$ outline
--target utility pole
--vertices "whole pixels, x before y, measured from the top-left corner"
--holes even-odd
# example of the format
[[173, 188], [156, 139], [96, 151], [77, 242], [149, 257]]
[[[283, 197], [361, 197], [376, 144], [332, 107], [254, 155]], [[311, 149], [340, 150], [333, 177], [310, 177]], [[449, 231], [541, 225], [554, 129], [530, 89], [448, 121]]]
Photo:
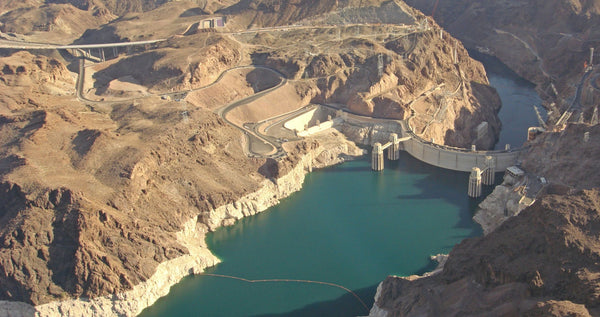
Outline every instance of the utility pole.
[[455, 40], [454, 45], [454, 64], [457, 64], [458, 62], [457, 46], [457, 42]]

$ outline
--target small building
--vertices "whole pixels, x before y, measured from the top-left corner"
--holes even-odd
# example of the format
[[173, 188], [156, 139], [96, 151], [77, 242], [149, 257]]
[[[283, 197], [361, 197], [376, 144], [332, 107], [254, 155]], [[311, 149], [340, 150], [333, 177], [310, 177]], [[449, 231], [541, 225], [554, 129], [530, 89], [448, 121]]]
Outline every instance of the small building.
[[224, 17], [213, 17], [211, 18], [205, 19], [201, 21], [198, 27], [201, 29], [221, 28], [225, 27], [226, 18]]
[[535, 202], [535, 198], [533, 198], [526, 196], [522, 196], [519, 201], [519, 205], [523, 206], [523, 208], [531, 205]]
[[530, 141], [534, 140], [536, 137], [546, 131], [544, 128], [540, 127], [529, 127], [528, 130], [528, 135], [527, 140]]
[[517, 178], [519, 178], [525, 175], [525, 172], [518, 167], [516, 166], [510, 166], [506, 168], [506, 174], [516, 179]]

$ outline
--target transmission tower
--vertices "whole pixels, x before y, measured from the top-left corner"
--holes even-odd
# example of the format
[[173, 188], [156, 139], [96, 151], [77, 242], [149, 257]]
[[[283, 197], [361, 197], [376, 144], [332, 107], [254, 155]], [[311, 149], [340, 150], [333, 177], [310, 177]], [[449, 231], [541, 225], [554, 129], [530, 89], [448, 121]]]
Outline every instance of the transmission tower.
[[542, 127], [547, 128], [547, 126], [545, 122], [542, 117], [542, 116], [537, 106], [535, 105], [533, 105], [534, 110], [536, 114], [538, 121]]
[[189, 121], [189, 116], [187, 111], [184, 111], [180, 114], [182, 115], [182, 119], [184, 123], [188, 123]]
[[380, 54], [378, 54], [378, 74], [379, 78], [381, 78], [383, 74], [383, 56], [380, 52]]

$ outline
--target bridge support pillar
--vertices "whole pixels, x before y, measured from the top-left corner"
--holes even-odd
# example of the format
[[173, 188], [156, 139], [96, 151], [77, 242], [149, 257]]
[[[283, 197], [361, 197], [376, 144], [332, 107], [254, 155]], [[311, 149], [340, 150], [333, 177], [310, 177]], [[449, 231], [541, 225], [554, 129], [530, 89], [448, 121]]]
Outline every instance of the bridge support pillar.
[[389, 148], [388, 149], [388, 159], [391, 160], [398, 160], [399, 158], [400, 143], [398, 139], [398, 135], [394, 133], [393, 132], [390, 136], [390, 140], [391, 144]]
[[118, 56], [118, 51], [117, 47], [113, 47], [113, 56], [116, 57]]
[[495, 173], [496, 163], [494, 157], [490, 156], [486, 156], [485, 159], [485, 169], [483, 173], [483, 176], [482, 181], [484, 185], [493, 185], [495, 181]]
[[475, 167], [473, 167], [469, 179], [468, 192], [468, 196], [473, 198], [477, 198], [481, 196], [482, 194], [482, 183], [481, 172], [479, 168]]
[[379, 143], [375, 143], [372, 150], [372, 170], [376, 171], [380, 171], [384, 169], [384, 158], [382, 145]]
[[101, 56], [100, 57], [103, 62], [105, 61], [105, 53], [103, 48], [100, 49], [100, 54]]

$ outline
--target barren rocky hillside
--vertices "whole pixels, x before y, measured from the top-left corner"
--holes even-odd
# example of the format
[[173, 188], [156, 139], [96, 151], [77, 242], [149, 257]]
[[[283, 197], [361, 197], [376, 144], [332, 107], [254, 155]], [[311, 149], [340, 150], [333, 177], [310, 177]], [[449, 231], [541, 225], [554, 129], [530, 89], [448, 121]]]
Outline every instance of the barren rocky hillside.
[[[444, 31], [441, 38], [438, 25], [425, 26], [424, 17], [414, 10], [403, 5], [387, 1], [377, 1], [385, 10], [376, 5], [362, 4], [361, 10], [371, 13], [366, 15], [357, 14], [354, 2], [336, 4], [324, 15], [317, 8], [307, 12], [306, 6], [299, 3], [285, 5], [285, 10], [269, 11], [260, 1], [261, 5], [248, 5], [240, 15], [228, 16], [228, 28], [239, 28], [246, 17], [251, 15], [256, 27], [299, 23], [307, 26], [269, 32], [239, 34], [185, 33], [190, 35], [172, 38], [161, 44], [158, 50], [122, 59], [96, 74], [97, 84], [102, 87], [111, 79], [121, 77], [127, 72], [148, 89], [155, 92], [199, 88], [214, 81], [220, 72], [235, 66], [248, 65], [264, 65], [275, 69], [293, 81], [290, 98], [304, 100], [304, 104], [291, 105], [298, 108], [309, 102], [347, 104], [352, 111], [363, 114], [404, 119], [415, 113], [411, 123], [418, 134], [437, 143], [468, 147], [474, 142], [480, 148], [489, 148], [494, 142], [501, 125], [496, 116], [500, 103], [494, 90], [488, 86], [485, 72], [481, 64], [470, 59], [466, 50]], [[96, 31], [86, 33], [81, 40], [85, 42], [92, 38], [116, 41], [148, 38], [145, 34], [164, 38], [168, 29], [182, 33], [192, 21], [189, 17], [181, 18], [181, 12], [190, 10], [187, 4], [168, 4], [156, 10], [139, 15], [140, 19], [156, 21], [141, 32], [140, 22], [116, 21]], [[477, 141], [475, 129], [483, 121], [489, 122], [486, 136]], [[331, 26], [323, 21], [330, 20], [340, 22], [342, 26]], [[265, 14], [278, 21], [272, 22], [261, 21]], [[221, 11], [225, 13], [236, 11], [235, 6]], [[457, 65], [453, 57], [455, 45], [457, 49]], [[401, 26], [410, 22], [414, 27]], [[298, 20], [307, 15], [309, 20]], [[380, 22], [400, 24], [394, 26]], [[416, 25], [418, 19], [423, 26]]]
[[[563, 129], [543, 133], [528, 143], [522, 158], [522, 166], [531, 180], [543, 177], [550, 183], [539, 192], [534, 203], [514, 216], [506, 215], [508, 208], [513, 212], [520, 197], [518, 185], [506, 185], [501, 193], [485, 206], [491, 214], [482, 216], [492, 224], [500, 218], [504, 223], [483, 237], [467, 239], [453, 249], [441, 272], [423, 277], [388, 277], [381, 285], [378, 300], [370, 316], [594, 316], [600, 315], [598, 267], [598, 223], [600, 208], [600, 180], [594, 171], [600, 163], [598, 125], [587, 124], [597, 103], [595, 88], [586, 81], [582, 86], [583, 123], [570, 123]], [[575, 89], [582, 78], [590, 47], [598, 48], [598, 17], [600, 1], [460, 1], [425, 1], [407, 0], [427, 14], [434, 14], [435, 19], [469, 47], [497, 56], [515, 71], [538, 85], [538, 90], [547, 103], [556, 102], [562, 111], [572, 102]], [[558, 96], [553, 92], [551, 84], [558, 90]], [[589, 139], [584, 139], [585, 133], [589, 133]]]
[[[589, 47], [595, 47], [597, 51], [600, 46], [600, 0], [590, 0], [484, 1], [431, 1], [407, 0], [406, 2], [421, 10], [428, 15], [434, 14], [434, 18], [452, 34], [464, 42], [468, 48], [479, 49], [496, 56], [512, 69], [525, 78], [537, 84], [541, 97], [560, 106], [567, 103], [566, 99], [574, 93], [573, 83], [578, 82], [584, 70], [584, 63], [589, 59]], [[559, 94], [558, 100], [549, 84], [554, 84]]]
[[[80, 20], [99, 11], [98, 20], [91, 19], [89, 28], [109, 16], [112, 21], [78, 36], [78, 42], [102, 42], [165, 38], [160, 44], [120, 52], [106, 61], [87, 65], [81, 100], [75, 94], [77, 61], [65, 54], [60, 59], [18, 51], [0, 59], [0, 286], [0, 300], [22, 301], [36, 305], [63, 299], [118, 294], [150, 279], [160, 264], [193, 252], [177, 238], [189, 220], [207, 221], [206, 212], [229, 204], [240, 210], [239, 215], [226, 208], [224, 217], [227, 222], [260, 209], [255, 205], [238, 203], [238, 199], [262, 189], [263, 184], [276, 186], [275, 179], [302, 162], [305, 153], [324, 146], [313, 140], [285, 146], [293, 153], [280, 161], [246, 157], [243, 133], [229, 125], [212, 110], [283, 81], [286, 85], [264, 101], [259, 112], [253, 112], [253, 121], [299, 108], [310, 102], [344, 104], [355, 113], [409, 120], [416, 133], [440, 143], [466, 147], [475, 142], [480, 148], [492, 146], [500, 127], [496, 114], [500, 103], [494, 90], [488, 86], [483, 66], [469, 58], [465, 49], [433, 22], [426, 23], [423, 15], [396, 1], [318, 1], [289, 1], [277, 10], [276, 1], [243, 1], [227, 8], [229, 1], [165, 3], [133, 1], [99, 2], [79, 1], [15, 10], [2, 15], [3, 27], [26, 33], [29, 17], [61, 26], [62, 20], [44, 20], [55, 7], [63, 14]], [[214, 101], [209, 94], [224, 90], [218, 83], [203, 90], [226, 70], [245, 65], [261, 65], [282, 74], [281, 78], [239, 71], [234, 79], [226, 78], [226, 83], [240, 85]], [[214, 10], [229, 21], [221, 33], [197, 29], [198, 23]], [[28, 40], [82, 31], [65, 22], [66, 29], [49, 28], [17, 36]], [[338, 135], [324, 152], [332, 162], [340, 162], [334, 151], [343, 152], [349, 147]], [[288, 29], [241, 33], [246, 27], [283, 26]], [[489, 123], [485, 136], [477, 140], [475, 128], [484, 121]], [[213, 228], [225, 221], [199, 225]], [[278, 199], [272, 193], [264, 194], [271, 201]], [[251, 116], [239, 115], [240, 123]], [[125, 17], [111, 19], [128, 11]], [[180, 95], [159, 95], [174, 92]]]
[[[37, 42], [63, 43], [67, 44], [75, 40], [88, 30], [93, 30], [110, 21], [120, 18], [132, 18], [137, 14], [154, 10], [172, 1], [170, 0], [129, 0], [125, 1], [115, 0], [36, 0], [20, 1], [8, 0], [0, 3], [0, 32], [18, 35]], [[201, 14], [209, 14], [215, 11], [234, 4], [235, 0], [191, 0], [182, 2], [191, 9], [181, 14], [185, 16], [195, 16]], [[102, 38], [94, 38], [97, 42], [102, 42]]]
[[[545, 133], [533, 141], [523, 160], [523, 167], [534, 174], [544, 176], [552, 182], [571, 186], [580, 189], [589, 189], [600, 186], [600, 174], [591, 172], [597, 168], [600, 157], [600, 125], [591, 126], [586, 124], [571, 124], [564, 131]], [[585, 142], [584, 137], [585, 132], [589, 132], [589, 140]]]
[[91, 109], [68, 96], [58, 96], [49, 88], [64, 83], [73, 84], [72, 76], [59, 61], [22, 53], [0, 60], [3, 66], [2, 87], [4, 101], [1, 109], [2, 175], [0, 253], [2, 272], [2, 299], [17, 299], [37, 304], [72, 296], [91, 296], [114, 293], [143, 281], [153, 274], [157, 264], [186, 253], [186, 248], [175, 242], [175, 233], [181, 230], [182, 223], [201, 211], [219, 206], [255, 189], [262, 178], [256, 171], [264, 162], [248, 159], [243, 155], [238, 132], [211, 113], [198, 109], [188, 109], [188, 121], [182, 120], [181, 107], [178, 103], [165, 104], [150, 100], [140, 104], [120, 104], [111, 108]]
[[518, 316], [597, 316], [600, 312], [600, 304], [598, 300], [599, 246], [597, 231], [600, 224], [600, 196], [598, 189], [570, 193], [566, 187], [551, 187], [545, 195], [515, 217], [508, 220], [493, 232], [484, 237], [467, 239], [454, 248], [441, 273], [421, 279], [390, 277], [384, 281], [377, 306], [392, 312], [388, 316]]

